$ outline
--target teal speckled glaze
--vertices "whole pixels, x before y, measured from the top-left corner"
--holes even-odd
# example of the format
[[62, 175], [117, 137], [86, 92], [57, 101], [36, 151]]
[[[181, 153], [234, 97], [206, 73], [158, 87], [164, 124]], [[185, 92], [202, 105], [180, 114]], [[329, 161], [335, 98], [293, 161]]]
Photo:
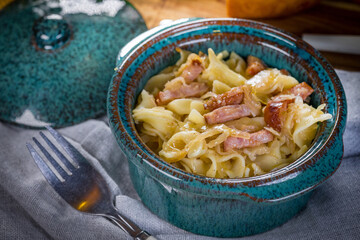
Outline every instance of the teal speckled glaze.
[[16, 0], [0, 11], [0, 119], [9, 122], [32, 127], [39, 127], [50, 124], [57, 127], [75, 124], [90, 118], [94, 118], [105, 114], [107, 89], [115, 64], [117, 50], [122, 47], [134, 37], [147, 30], [145, 23], [137, 11], [125, 1], [119, 0], [107, 0], [99, 1], [91, 0], [81, 1], [39, 0]]
[[[158, 216], [181, 228], [197, 234], [220, 237], [236, 237], [250, 235], [266, 231], [284, 223], [305, 207], [312, 191], [333, 174], [340, 165], [343, 153], [343, 145], [342, 136], [345, 129], [347, 110], [345, 94], [340, 81], [331, 65], [312, 47], [297, 37], [269, 25], [247, 20], [226, 19], [193, 19], [183, 20], [143, 33], [123, 48], [118, 57], [117, 68], [109, 87], [108, 100], [108, 115], [111, 128], [120, 146], [127, 156], [132, 180], [136, 190], [145, 205]], [[295, 162], [281, 169], [259, 176], [240, 179], [215, 179], [191, 174], [178, 169], [162, 160], [144, 144], [136, 131], [131, 113], [137, 98], [149, 78], [164, 68], [175, 63], [179, 56], [175, 50], [177, 46], [194, 52], [205, 51], [211, 47], [217, 52], [224, 50], [233, 51], [243, 56], [254, 55], [262, 59], [270, 66], [288, 70], [297, 80], [307, 82], [316, 90], [312, 95], [311, 105], [316, 106], [324, 102], [327, 106], [325, 111], [331, 113], [333, 118], [321, 124], [314, 140], [309, 150]]]

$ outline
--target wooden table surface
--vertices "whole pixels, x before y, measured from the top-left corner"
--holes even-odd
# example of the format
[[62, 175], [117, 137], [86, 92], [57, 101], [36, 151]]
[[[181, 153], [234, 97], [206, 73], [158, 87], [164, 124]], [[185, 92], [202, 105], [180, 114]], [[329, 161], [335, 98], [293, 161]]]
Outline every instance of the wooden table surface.
[[[322, 2], [314, 7], [294, 15], [287, 17], [272, 19], [258, 19], [256, 20], [273, 25], [300, 36], [305, 33], [330, 34], [360, 35], [360, 5], [349, 1], [331, 1], [327, 0]], [[148, 28], [156, 27], [161, 21], [166, 19], [175, 20], [180, 18], [195, 17], [227, 17], [226, 10], [226, 0], [129, 0], [138, 10], [144, 18]], [[350, 54], [343, 54], [328, 52], [321, 52], [331, 63], [334, 67], [349, 70], [355, 70], [360, 71], [360, 55]]]

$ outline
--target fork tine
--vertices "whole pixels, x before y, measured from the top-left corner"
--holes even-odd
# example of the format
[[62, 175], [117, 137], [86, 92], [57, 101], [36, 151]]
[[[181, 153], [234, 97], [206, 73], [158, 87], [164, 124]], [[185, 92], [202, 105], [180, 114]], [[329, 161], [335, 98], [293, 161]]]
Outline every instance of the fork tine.
[[65, 177], [69, 175], [64, 171], [64, 170], [56, 161], [49, 153], [38, 141], [34, 136], [33, 139], [35, 143], [43, 153], [45, 156], [57, 171], [62, 178], [65, 179], [67, 178]]
[[40, 132], [41, 137], [42, 137], [49, 146], [55, 153], [58, 157], [64, 164], [69, 170], [71, 173], [74, 169], [75, 171], [75, 168], [71, 162], [61, 153], [58, 149], [46, 136], [43, 132]]
[[38, 153], [33, 147], [30, 143], [26, 143], [26, 145], [29, 151], [35, 162], [49, 183], [54, 186], [55, 185], [60, 182], [60, 180], [53, 172], [49, 167]]
[[78, 150], [74, 147], [59, 133], [55, 130], [49, 126], [46, 126], [46, 127], [51, 134], [55, 139], [69, 155], [77, 164], [83, 164], [90, 165], [89, 163]]

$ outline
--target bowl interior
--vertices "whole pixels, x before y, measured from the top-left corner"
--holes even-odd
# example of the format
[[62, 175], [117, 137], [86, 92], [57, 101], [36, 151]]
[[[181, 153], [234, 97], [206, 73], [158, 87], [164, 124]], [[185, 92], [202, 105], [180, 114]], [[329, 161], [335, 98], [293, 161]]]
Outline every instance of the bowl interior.
[[322, 103], [327, 104], [325, 111], [333, 115], [332, 119], [327, 121], [321, 125], [310, 149], [295, 162], [286, 167], [270, 173], [255, 177], [225, 181], [245, 182], [282, 174], [303, 163], [308, 160], [310, 156], [317, 152], [328, 139], [335, 127], [338, 116], [338, 99], [337, 95], [339, 91], [333, 83], [333, 79], [337, 77], [333, 69], [321, 56], [317, 51], [301, 40], [278, 29], [254, 22], [242, 20], [219, 20], [215, 21], [205, 20], [165, 29], [142, 42], [123, 58], [118, 67], [121, 71], [115, 74], [109, 95], [113, 95], [110, 100], [110, 121], [116, 121], [111, 112], [116, 112], [119, 122], [114, 124], [121, 127], [117, 137], [119, 141], [128, 142], [128, 138], [132, 142], [126, 146], [131, 151], [140, 151], [151, 160], [154, 165], [164, 171], [176, 172], [183, 176], [191, 176], [199, 179], [207, 177], [196, 176], [175, 168], [158, 157], [144, 144], [137, 133], [131, 112], [135, 105], [139, 95], [149, 78], [166, 67], [175, 64], [180, 55], [175, 51], [176, 46], [194, 52], [202, 51], [206, 53], [208, 48], [212, 48], [216, 52], [226, 50], [235, 52], [243, 57], [251, 55], [261, 58], [268, 66], [287, 70], [300, 82], [304, 81], [310, 84], [315, 90], [311, 97], [311, 104], [315, 107]]

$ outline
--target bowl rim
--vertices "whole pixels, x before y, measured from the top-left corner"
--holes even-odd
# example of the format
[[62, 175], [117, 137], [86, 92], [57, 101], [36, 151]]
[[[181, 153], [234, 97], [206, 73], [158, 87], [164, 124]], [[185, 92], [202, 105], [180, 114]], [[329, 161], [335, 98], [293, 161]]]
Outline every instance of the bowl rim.
[[[345, 128], [340, 125], [346, 121], [346, 107], [347, 109], [345, 94], [340, 81], [335, 71], [328, 61], [321, 56], [319, 52], [300, 38], [279, 28], [263, 23], [250, 20], [227, 18], [211, 18], [201, 19], [197, 18], [186, 22], [165, 27], [147, 37], [142, 41], [138, 41], [137, 45], [127, 52], [119, 63], [118, 69], [110, 83], [108, 98], [108, 112], [109, 122], [113, 132], [119, 144], [123, 146], [122, 142], [130, 141], [134, 146], [141, 157], [141, 161], [147, 163], [147, 165], [163, 175], [180, 180], [185, 179], [191, 182], [197, 182], [204, 185], [211, 184], [233, 187], [253, 187], [266, 185], [277, 182], [280, 179], [284, 179], [296, 177], [302, 171], [300, 167], [310, 167], [315, 164], [314, 161], [309, 161], [309, 159], [316, 157], [320, 159], [324, 152], [330, 150], [325, 148], [331, 143], [335, 142], [337, 137], [343, 134]], [[259, 28], [279, 35], [305, 48], [307, 52], [319, 62], [324, 70], [328, 75], [335, 90], [335, 96], [338, 105], [336, 109], [336, 117], [334, 125], [323, 144], [314, 152], [309, 155], [310, 146], [309, 150], [302, 156], [292, 163], [275, 171], [258, 176], [243, 178], [227, 179], [207, 177], [186, 172], [171, 165], [152, 152], [140, 139], [141, 146], [146, 148], [153, 155], [147, 155], [133, 140], [131, 136], [125, 131], [126, 140], [118, 136], [117, 131], [125, 130], [121, 119], [119, 116], [119, 108], [117, 100], [118, 92], [121, 79], [117, 79], [122, 67], [126, 68], [130, 66], [130, 57], [136, 53], [139, 55], [139, 51], [143, 52], [148, 48], [143, 46], [158, 37], [170, 33], [175, 29], [189, 30], [205, 24], [222, 25], [228, 25], [238, 23], [238, 25], [244, 24], [251, 28]], [[311, 187], [311, 190], [332, 175], [340, 165], [337, 165], [335, 169], [321, 181]], [[133, 134], [139, 137], [136, 130], [132, 129]], [[127, 62], [127, 66], [123, 65]]]

